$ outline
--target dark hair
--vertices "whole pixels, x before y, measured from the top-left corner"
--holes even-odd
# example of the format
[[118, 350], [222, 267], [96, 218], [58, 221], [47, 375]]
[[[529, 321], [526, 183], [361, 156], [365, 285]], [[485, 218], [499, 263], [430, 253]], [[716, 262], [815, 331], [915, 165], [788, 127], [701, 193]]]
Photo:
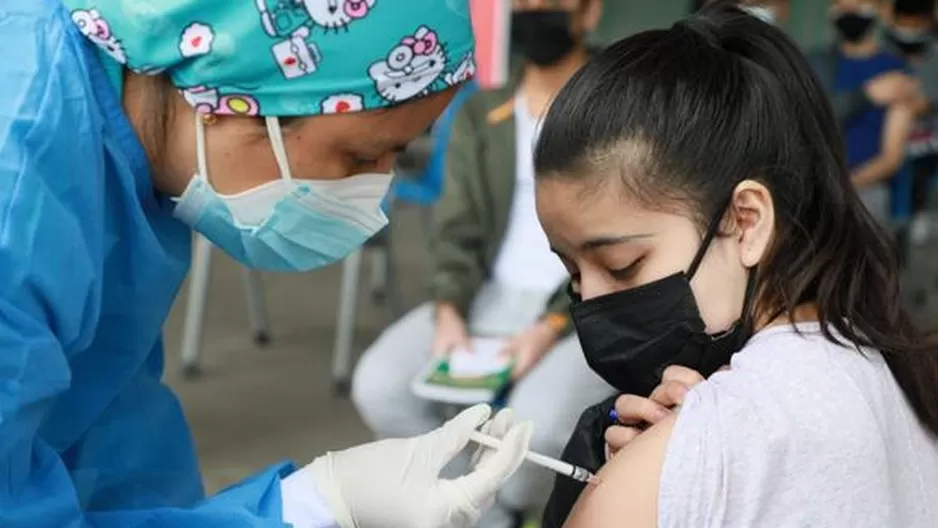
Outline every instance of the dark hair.
[[895, 14], [900, 15], [925, 16], [934, 16], [935, 8], [935, 0], [895, 0], [893, 10]]
[[537, 178], [590, 178], [617, 175], [591, 184], [599, 186], [612, 182], [641, 204], [662, 209], [677, 207], [694, 211], [701, 233], [722, 210], [738, 182], [748, 179], [759, 181], [769, 189], [774, 200], [776, 228], [769, 251], [759, 266], [755, 314], [774, 317], [786, 313], [793, 318], [796, 306], [816, 302], [825, 338], [838, 343], [830, 327], [851, 343], [879, 349], [922, 423], [938, 434], [938, 346], [934, 335], [918, 330], [901, 306], [897, 254], [891, 239], [863, 206], [850, 180], [838, 127], [825, 94], [798, 48], [781, 30], [733, 7], [734, 2], [718, 1], [668, 29], [643, 32], [615, 43], [580, 70], [558, 94], [548, 113], [534, 153]]

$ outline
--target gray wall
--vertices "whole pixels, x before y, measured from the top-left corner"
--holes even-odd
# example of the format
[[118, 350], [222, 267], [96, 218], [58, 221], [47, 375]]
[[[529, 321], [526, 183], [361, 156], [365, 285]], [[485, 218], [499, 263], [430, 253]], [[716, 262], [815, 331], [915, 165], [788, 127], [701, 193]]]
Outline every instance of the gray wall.
[[[605, 14], [601, 26], [596, 35], [597, 43], [608, 43], [638, 31], [658, 27], [665, 27], [688, 12], [691, 4], [691, 0], [605, 0]], [[826, 16], [828, 0], [792, 0], [792, 18], [786, 30], [803, 46], [816, 46], [826, 41], [828, 28]]]

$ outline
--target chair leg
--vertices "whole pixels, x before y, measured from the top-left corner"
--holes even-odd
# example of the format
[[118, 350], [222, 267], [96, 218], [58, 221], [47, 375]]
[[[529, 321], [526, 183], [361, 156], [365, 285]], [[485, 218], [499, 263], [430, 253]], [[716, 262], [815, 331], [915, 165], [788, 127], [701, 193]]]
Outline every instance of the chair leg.
[[246, 268], [243, 270], [243, 279], [245, 284], [249, 322], [253, 340], [258, 346], [266, 346], [270, 341], [269, 325], [260, 272]]
[[384, 266], [386, 301], [386, 305], [393, 319], [400, 317], [402, 313], [402, 298], [401, 287], [397, 273], [397, 262], [395, 258], [393, 243], [393, 230], [389, 227], [386, 240]]
[[211, 255], [212, 247], [209, 241], [201, 235], [196, 235], [193, 251], [193, 259], [181, 348], [182, 372], [185, 379], [195, 379], [201, 374], [200, 357], [204, 315], [210, 279]]
[[370, 269], [371, 273], [370, 290], [372, 298], [376, 302], [383, 302], [387, 299], [389, 286], [387, 270], [389, 257], [389, 252], [387, 247], [372, 247], [367, 250], [371, 258], [371, 264]]
[[358, 250], [350, 255], [344, 260], [340, 287], [332, 370], [332, 380], [335, 393], [339, 396], [347, 396], [350, 392], [350, 377], [352, 358], [352, 349], [355, 331], [355, 321], [362, 261], [362, 250]]

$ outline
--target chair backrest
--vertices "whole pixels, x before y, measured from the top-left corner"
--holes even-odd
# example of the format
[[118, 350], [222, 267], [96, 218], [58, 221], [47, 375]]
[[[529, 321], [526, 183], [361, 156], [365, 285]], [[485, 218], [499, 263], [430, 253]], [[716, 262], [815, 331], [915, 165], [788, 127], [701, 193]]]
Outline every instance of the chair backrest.
[[421, 173], [412, 178], [397, 178], [392, 192], [393, 200], [424, 206], [429, 206], [435, 203], [441, 195], [446, 161], [446, 155], [453, 119], [461, 106], [478, 88], [475, 82], [470, 81], [461, 88], [444, 112], [435, 123], [431, 131], [432, 145], [432, 151], [429, 160]]

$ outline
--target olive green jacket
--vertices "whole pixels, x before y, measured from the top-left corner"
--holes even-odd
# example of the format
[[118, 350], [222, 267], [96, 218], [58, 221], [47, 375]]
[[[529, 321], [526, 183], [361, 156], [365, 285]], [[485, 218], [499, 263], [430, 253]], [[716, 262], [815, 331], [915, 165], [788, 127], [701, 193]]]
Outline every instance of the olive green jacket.
[[[447, 154], [443, 195], [435, 208], [431, 237], [432, 273], [430, 281], [431, 294], [436, 302], [451, 303], [465, 316], [481, 286], [489, 279], [508, 226], [516, 179], [514, 96], [517, 84], [510, 82], [508, 87], [499, 90], [474, 93], [461, 107], [454, 118]], [[572, 330], [569, 320], [569, 302], [565, 283], [553, 294], [545, 308], [544, 316], [551, 315], [554, 321], [563, 321], [563, 333]]]

